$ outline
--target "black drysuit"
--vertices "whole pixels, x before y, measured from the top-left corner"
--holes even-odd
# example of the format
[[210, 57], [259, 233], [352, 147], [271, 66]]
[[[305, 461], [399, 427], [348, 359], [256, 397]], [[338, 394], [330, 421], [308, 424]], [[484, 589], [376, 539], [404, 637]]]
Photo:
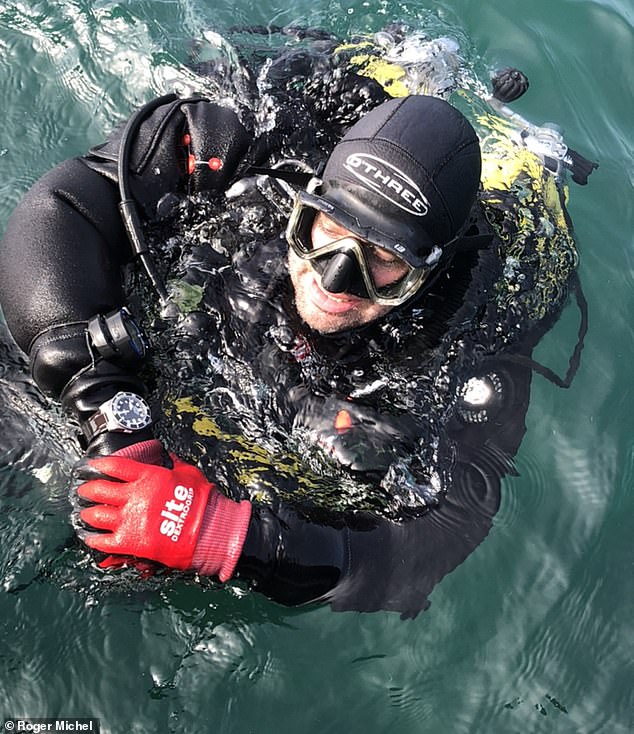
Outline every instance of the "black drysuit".
[[[393, 610], [412, 617], [425, 607], [433, 585], [463, 561], [488, 533], [500, 502], [500, 485], [521, 442], [529, 396], [531, 368], [482, 349], [463, 377], [494, 373], [501, 395], [484, 419], [455, 404], [439, 428], [449, 462], [450, 484], [423, 508], [424, 502], [398, 517], [370, 511], [310, 512], [310, 502], [296, 505], [288, 497], [268, 503], [256, 503], [237, 573], [270, 597], [288, 605], [324, 598], [337, 610]], [[84, 420], [103, 402], [122, 389], [145, 393], [139, 366], [94, 357], [86, 338], [87, 320], [127, 304], [122, 273], [133, 256], [118, 208], [117, 161], [121, 131], [86, 157], [66, 161], [43, 177], [27, 194], [9, 222], [0, 251], [0, 290], [5, 318], [16, 341], [29, 356], [34, 377], [42, 390], [60, 400], [80, 420]], [[301, 357], [295, 358], [268, 337], [270, 324], [290, 330], [291, 339], [306, 339], [338, 373], [361, 369], [374, 378], [390, 364], [390, 349], [400, 366], [425, 363], [425, 354], [438, 355], [445, 347], [444, 330], [461, 321], [486, 317], [486, 294], [500, 270], [493, 249], [457, 253], [415, 307], [430, 328], [399, 338], [379, 324], [357, 333], [326, 339], [306, 332], [294, 310], [285, 269], [282, 237], [236, 261], [244, 274], [223, 276], [229, 299], [232, 279], [253, 271], [262, 282], [262, 259], [277, 259], [266, 291], [269, 307], [260, 312], [255, 304], [234, 305], [234, 317], [262, 336], [262, 348], [253, 360], [264, 382], [279, 393], [280, 423], [307, 428], [321, 445], [327, 445], [347, 475], [375, 484], [393, 461], [417, 450], [421, 440], [433, 440], [434, 427], [424, 426], [419, 414], [409, 415], [405, 404], [391, 409], [371, 395], [351, 398], [349, 378], [332, 378], [334, 395], [325, 395], [323, 368], [316, 381], [306, 380]], [[267, 163], [261, 140], [255, 143], [232, 111], [203, 100], [166, 102], [145, 120], [131, 150], [132, 190], [147, 220], [172, 192], [221, 192], [250, 165]], [[127, 436], [106, 434], [90, 445], [91, 453], [107, 453], [124, 446]], [[221, 158], [222, 169], [186, 172], [188, 149], [199, 159]], [[352, 417], [351, 441], [335, 427], [334, 419], [343, 407]], [[529, 333], [518, 350], [527, 356], [545, 328]], [[393, 319], [394, 329], [414, 317], [413, 306], [406, 307]], [[213, 459], [201, 463], [213, 481]], [[152, 437], [150, 428], [134, 440]]]

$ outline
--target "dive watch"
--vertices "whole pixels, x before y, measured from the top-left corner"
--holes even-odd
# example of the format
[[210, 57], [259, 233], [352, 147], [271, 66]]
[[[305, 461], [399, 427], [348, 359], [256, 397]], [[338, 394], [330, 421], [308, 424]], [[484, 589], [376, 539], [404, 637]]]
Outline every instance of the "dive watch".
[[112, 398], [101, 405], [97, 410], [82, 426], [85, 434], [89, 441], [99, 434], [107, 432], [130, 433], [140, 431], [149, 426], [152, 422], [150, 407], [144, 399], [135, 393], [119, 391]]

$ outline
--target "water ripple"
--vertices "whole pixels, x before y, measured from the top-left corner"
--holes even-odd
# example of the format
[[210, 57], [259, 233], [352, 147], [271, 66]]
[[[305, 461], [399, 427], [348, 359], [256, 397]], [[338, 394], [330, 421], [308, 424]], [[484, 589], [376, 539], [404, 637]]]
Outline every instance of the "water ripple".
[[515, 466], [520, 479], [509, 478], [504, 482], [502, 494], [502, 507], [495, 520], [496, 527], [503, 529], [513, 527], [521, 523], [521, 516], [525, 513], [539, 513], [547, 498], [549, 490], [547, 473], [540, 456], [536, 451], [522, 448], [515, 462]]
[[[634, 256], [628, 235], [634, 212], [630, 74], [622, 63], [631, 56], [633, 13], [627, 0], [573, 3], [575, 33], [562, 33], [542, 7], [512, 15], [500, 4], [463, 4], [484, 39], [502, 31], [509, 47], [524, 48], [547, 83], [534, 83], [524, 103], [542, 117], [564, 121], [569, 144], [602, 164], [586, 189], [574, 189], [571, 206], [582, 248], [582, 272], [591, 307], [591, 327], [580, 372], [572, 389], [556, 396], [536, 388], [532, 425], [517, 460], [519, 477], [504, 480], [502, 508], [487, 541], [434, 591], [431, 611], [405, 624], [395, 615], [332, 614], [327, 610], [289, 612], [253, 593], [164, 576], [144, 582], [125, 574], [109, 578], [96, 570], [91, 556], [76, 543], [66, 519], [66, 469], [73, 460], [67, 437], [57, 424], [46, 433], [47, 409], [30, 390], [16, 353], [0, 353], [0, 414], [3, 418], [0, 505], [4, 535], [0, 557], [0, 624], [3, 646], [0, 693], [13, 714], [91, 712], [115, 731], [197, 731], [203, 726], [220, 731], [296, 730], [302, 725], [326, 730], [487, 731], [629, 734], [634, 703], [629, 672], [633, 655], [631, 571], [631, 488], [634, 483], [631, 406], [634, 393], [628, 371], [634, 342]], [[46, 3], [5, 2], [0, 11], [0, 91], [12, 102], [4, 106], [5, 137], [0, 148], [0, 205], [3, 219], [26, 188], [55, 161], [84, 150], [141, 101], [170, 85], [183, 73], [176, 55], [198, 31], [236, 13], [236, 22], [270, 21], [272, 9], [196, 2], [144, 3], [69, 3], [54, 0]], [[320, 11], [307, 3], [275, 10], [280, 23], [303, 17], [341, 27], [378, 27], [393, 10], [429, 21], [423, 10], [374, 2], [342, 17], [341, 7]], [[442, 13], [462, 24], [460, 4], [446, 2]]]

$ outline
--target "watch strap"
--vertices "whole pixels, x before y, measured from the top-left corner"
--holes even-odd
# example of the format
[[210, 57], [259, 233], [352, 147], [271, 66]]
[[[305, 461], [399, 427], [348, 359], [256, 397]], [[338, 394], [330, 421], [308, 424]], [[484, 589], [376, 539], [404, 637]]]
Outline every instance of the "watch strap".
[[84, 432], [87, 436], [88, 440], [90, 440], [101, 433], [107, 431], [107, 424], [108, 422], [107, 417], [100, 408], [84, 423]]

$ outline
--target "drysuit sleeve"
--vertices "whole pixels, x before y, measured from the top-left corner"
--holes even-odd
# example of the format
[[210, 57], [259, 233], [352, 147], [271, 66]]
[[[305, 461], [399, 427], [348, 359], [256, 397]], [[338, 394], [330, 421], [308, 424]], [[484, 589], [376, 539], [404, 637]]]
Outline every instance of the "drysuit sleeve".
[[460, 564], [487, 535], [499, 503], [499, 479], [493, 483], [466, 465], [459, 465], [455, 474], [455, 484], [441, 505], [421, 517], [400, 522], [383, 519], [366, 522], [368, 527], [323, 525], [312, 522], [287, 507], [276, 512], [256, 505], [237, 572], [254, 582], [256, 588], [277, 601], [291, 605], [312, 601], [327, 601], [336, 611], [397, 611], [404, 617], [413, 617], [428, 606], [428, 597], [438, 581]]
[[316, 600], [327, 601], [337, 610], [375, 611], [380, 610], [396, 611], [405, 617], [413, 617], [427, 606], [429, 595], [437, 583], [466, 559], [488, 534], [500, 505], [502, 477], [514, 473], [512, 460], [525, 432], [524, 418], [528, 406], [531, 376], [530, 367], [498, 361], [486, 364], [487, 375], [493, 371], [506, 392], [487, 418], [474, 423], [466, 414], [455, 414], [448, 427], [449, 440], [454, 443], [456, 456], [451, 485], [439, 505], [419, 517], [401, 521], [368, 517], [338, 524], [313, 522], [287, 505], [276, 510], [256, 505], [238, 569], [239, 574], [250, 579], [262, 592], [283, 603], [292, 604]]
[[33, 378], [44, 393], [62, 401], [78, 421], [85, 419], [103, 402], [120, 390], [128, 390], [143, 394], [143, 384], [128, 366], [105, 360], [96, 360], [88, 344], [86, 330], [88, 320], [98, 314], [107, 313], [124, 305], [121, 269], [130, 256], [128, 243], [118, 214], [116, 190], [112, 183], [87, 167], [80, 159], [73, 159], [62, 164], [44, 176], [26, 195], [10, 219], [0, 250], [0, 289], [5, 320], [16, 342], [29, 357]]
[[[124, 267], [134, 257], [120, 216], [117, 168], [123, 129], [119, 129], [108, 141], [85, 157], [64, 162], [41, 178], [25, 196], [10, 219], [0, 249], [0, 290], [5, 321], [18, 345], [28, 354], [34, 379], [43, 392], [60, 401], [80, 423], [119, 390], [145, 393], [137, 362], [102, 357], [91, 345], [86, 332], [89, 320], [125, 306]], [[249, 144], [248, 136], [234, 111], [197, 99], [160, 104], [140, 125], [132, 138], [130, 162], [130, 189], [146, 215], [153, 214], [162, 197], [169, 192], [222, 190], [234, 174]], [[131, 439], [120, 434], [101, 434], [93, 453], [112, 453]], [[133, 441], [149, 439], [145, 432], [133, 434]]]

